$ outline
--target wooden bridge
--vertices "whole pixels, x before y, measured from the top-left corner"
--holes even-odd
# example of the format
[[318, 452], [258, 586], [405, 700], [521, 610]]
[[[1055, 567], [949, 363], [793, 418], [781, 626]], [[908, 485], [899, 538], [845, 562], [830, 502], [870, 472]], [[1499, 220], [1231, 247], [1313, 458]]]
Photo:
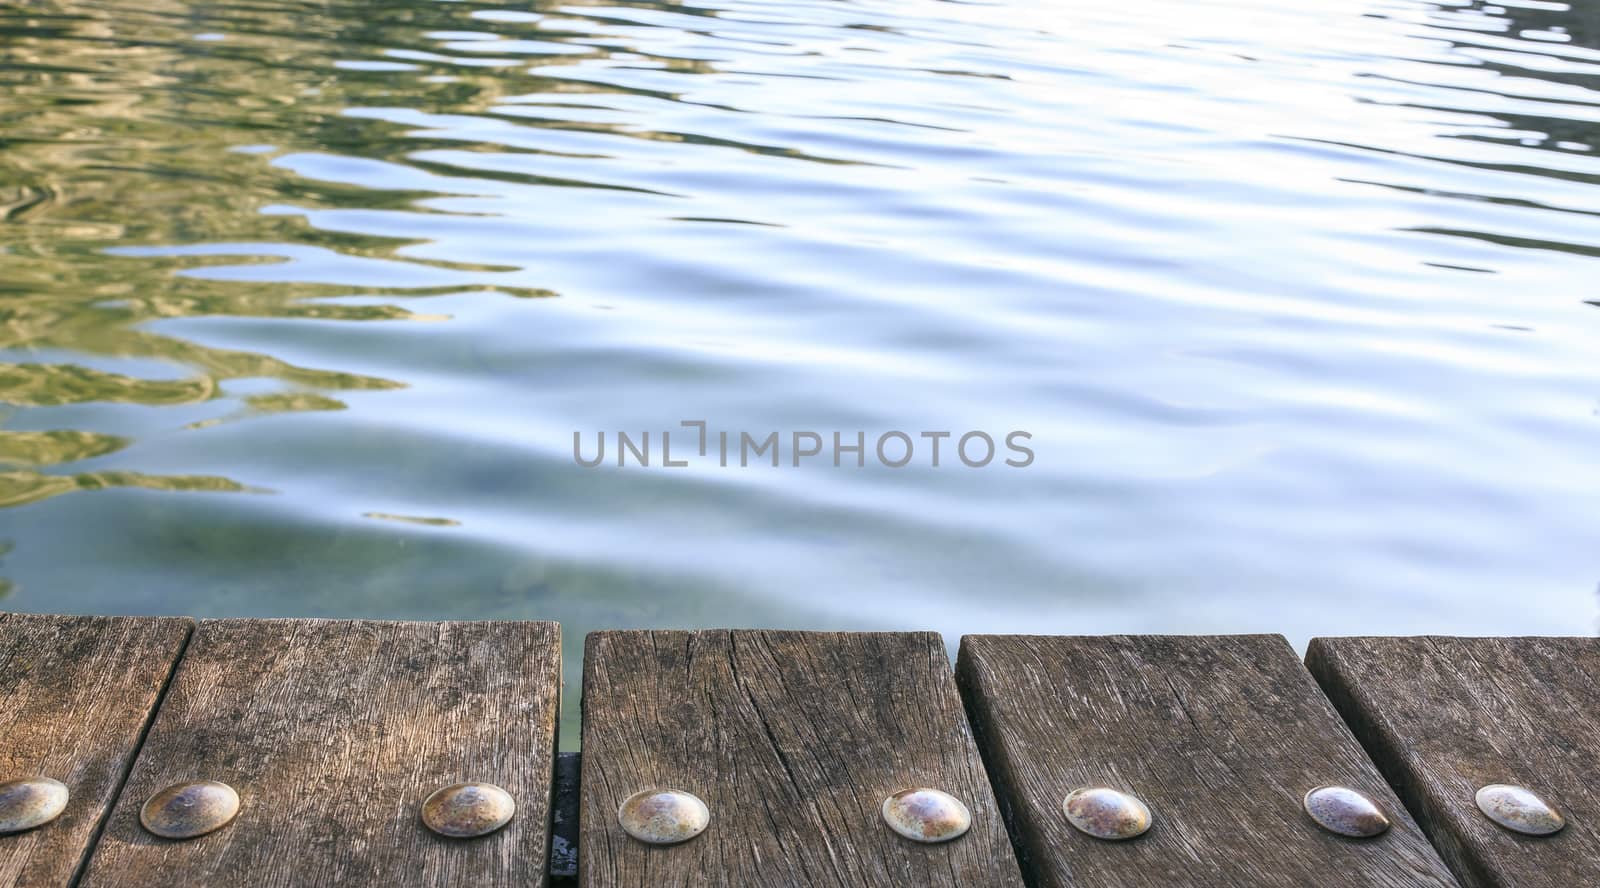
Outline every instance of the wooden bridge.
[[[759, 631], [617, 631], [585, 639], [581, 757], [556, 750], [561, 687], [559, 626], [540, 622], [417, 623], [78, 617], [0, 614], [0, 780], [47, 775], [71, 789], [65, 813], [41, 827], [0, 837], [0, 886], [459, 886], [928, 886], [1217, 886], [1430, 886], [1600, 887], [1600, 638], [1342, 638], [1314, 640], [1304, 664], [1281, 636], [964, 637], [954, 671], [938, 634]], [[195, 840], [161, 840], [140, 827], [139, 807], [162, 786], [199, 778], [235, 786], [243, 804], [232, 824]], [[514, 795], [518, 812], [506, 827], [478, 839], [444, 839], [423, 827], [418, 807], [435, 788], [465, 779], [494, 783]], [[635, 791], [661, 786], [691, 791], [710, 806], [710, 828], [687, 843], [654, 847], [629, 838], [617, 823], [618, 804]], [[889, 831], [878, 812], [886, 795], [922, 785], [962, 798], [973, 815], [969, 833], [945, 844], [919, 844]], [[1062, 815], [1062, 797], [1085, 784], [1134, 792], [1155, 814], [1148, 834], [1107, 843], [1076, 831]], [[1366, 792], [1387, 812], [1393, 827], [1374, 839], [1348, 839], [1320, 829], [1300, 807], [1308, 788], [1335, 783]], [[1478, 786], [1521, 783], [1563, 811], [1569, 826], [1547, 838], [1522, 835], [1493, 824], [1473, 803]]]

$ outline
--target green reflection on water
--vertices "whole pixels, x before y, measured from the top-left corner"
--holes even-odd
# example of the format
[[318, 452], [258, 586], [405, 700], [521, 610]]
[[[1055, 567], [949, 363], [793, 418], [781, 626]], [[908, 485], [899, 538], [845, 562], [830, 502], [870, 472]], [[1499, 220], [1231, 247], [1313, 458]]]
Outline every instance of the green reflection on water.
[[[380, 101], [389, 91], [385, 78], [331, 69], [326, 59], [363, 48], [427, 48], [421, 32], [449, 24], [451, 12], [431, 3], [313, 4], [292, 2], [211, 8], [168, 2], [133, 4], [47, 2], [11, 7], [0, 14], [0, 87], [6, 95], [0, 114], [0, 345], [14, 355], [57, 351], [70, 353], [67, 362], [20, 362], [0, 368], [0, 400], [25, 407], [100, 402], [161, 406], [215, 399], [226, 380], [268, 377], [299, 387], [336, 391], [399, 388], [397, 381], [292, 364], [264, 354], [206, 347], [148, 329], [148, 323], [178, 317], [216, 316], [354, 321], [419, 319], [398, 304], [341, 305], [316, 300], [332, 295], [431, 295], [451, 288], [358, 287], [292, 283], [208, 282], [172, 272], [205, 267], [207, 259], [106, 255], [106, 248], [218, 242], [296, 243], [358, 257], [391, 259], [407, 241], [309, 229], [299, 217], [260, 212], [269, 205], [414, 209], [420, 193], [308, 181], [237, 147], [258, 144], [266, 153], [358, 147], [363, 158], [394, 158], [429, 144], [394, 132], [386, 138], [345, 110]], [[414, 107], [465, 110], [485, 107], [505, 93], [505, 80], [467, 72], [407, 94]], [[186, 369], [185, 379], [144, 379], [81, 364], [92, 356], [160, 360]], [[303, 393], [253, 397], [248, 404], [256, 412], [336, 409], [334, 397]], [[230, 266], [273, 259], [227, 256]], [[226, 40], [195, 40], [194, 34], [225, 32]]]
[[83, 431], [63, 430], [40, 432], [10, 431], [0, 430], [0, 465], [45, 466], [97, 457], [122, 449], [128, 442], [126, 438]]
[[[308, 181], [235, 147], [255, 143], [277, 152], [358, 145], [365, 158], [393, 157], [417, 147], [416, 139], [374, 140], [371, 126], [342, 113], [387, 93], [383, 78], [335, 74], [324, 62], [338, 48], [399, 45], [436, 17], [433, 4], [364, 4], [364, 12], [329, 10], [326, 4], [282, 3], [213, 9], [172, 2], [132, 4], [48, 2], [17, 5], [0, 13], [0, 134], [0, 348], [23, 360], [0, 366], [0, 401], [24, 408], [99, 403], [164, 407], [217, 400], [227, 380], [272, 378], [294, 387], [294, 391], [249, 395], [234, 417], [345, 408], [330, 392], [400, 388], [395, 380], [293, 364], [265, 354], [208, 347], [159, 332], [148, 325], [164, 319], [205, 316], [370, 321], [428, 319], [396, 304], [334, 305], [321, 297], [404, 293], [393, 288], [234, 282], [225, 286], [172, 272], [206, 264], [193, 258], [107, 257], [106, 248], [219, 241], [291, 242], [369, 258], [390, 258], [405, 241], [311, 230], [297, 217], [261, 213], [264, 206], [412, 208], [420, 194]], [[15, 507], [76, 491], [129, 487], [176, 491], [242, 491], [246, 485], [227, 478], [111, 471], [51, 474], [44, 468], [113, 454], [130, 443], [123, 435], [60, 429], [0, 431], [0, 507]], [[500, 94], [494, 78], [465, 75], [413, 98], [438, 107], [478, 107]], [[89, 365], [93, 358], [156, 360], [182, 369], [180, 378], [146, 378]], [[227, 30], [226, 41], [194, 40], [192, 34]], [[222, 420], [211, 418], [187, 426], [195, 430]], [[227, 263], [271, 261], [234, 256]]]
[[132, 472], [111, 471], [82, 473], [73, 475], [50, 475], [26, 471], [0, 472], [0, 508], [24, 505], [74, 491], [126, 487], [174, 491], [239, 492], [247, 490], [243, 485], [225, 478], [201, 476], [155, 476]]

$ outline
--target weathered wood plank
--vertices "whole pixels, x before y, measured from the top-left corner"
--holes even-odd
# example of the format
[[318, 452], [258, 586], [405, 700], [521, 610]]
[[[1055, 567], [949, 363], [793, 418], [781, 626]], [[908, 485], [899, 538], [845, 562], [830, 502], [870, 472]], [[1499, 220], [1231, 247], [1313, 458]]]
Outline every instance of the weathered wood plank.
[[[1471, 887], [1570, 888], [1600, 884], [1600, 785], [1596, 779], [1600, 753], [1600, 638], [1317, 638], [1309, 646], [1307, 664], [1465, 885]], [[1479, 812], [1474, 801], [1475, 790], [1489, 783], [1526, 784], [1563, 811], [1570, 823], [1563, 832], [1543, 839], [1519, 835], [1496, 826]]]
[[0, 837], [0, 886], [66, 886], [72, 881], [126, 774], [152, 712], [193, 625], [188, 619], [79, 617], [0, 613], [0, 780], [36, 776], [52, 777], [66, 784], [72, 796], [60, 818], [36, 830]]
[[[941, 639], [933, 633], [869, 634], [756, 631], [630, 632], [590, 634], [585, 656], [580, 884], [597, 888], [640, 886], [930, 886], [1018, 886], [1019, 873], [961, 707]], [[617, 823], [617, 807], [632, 793], [656, 787], [691, 791], [705, 800], [713, 813], [709, 830], [685, 844], [666, 847], [646, 846], [627, 837]], [[924, 845], [900, 838], [881, 821], [879, 809], [884, 797], [916, 785], [942, 789], [963, 799], [973, 812], [971, 832], [947, 845]]]
[[[544, 885], [560, 669], [559, 628], [553, 623], [386, 623], [359, 621], [201, 621], [82, 881], [87, 886], [170, 885], [240, 888], [247, 886]], [[181, 843], [156, 839], [140, 828], [137, 811], [147, 796], [170, 783], [191, 779], [221, 780], [237, 788], [244, 804], [236, 821], [217, 833]], [[520, 808], [508, 827], [480, 840], [450, 840], [435, 836], [419, 823], [419, 804], [434, 788], [462, 780], [490, 781], [512, 792]]]
[[[1279, 636], [1173, 637], [1092, 637], [970, 636], [963, 639], [956, 674], [1031, 885], [1085, 888], [1183, 885], [1187, 888], [1280, 888], [1292, 885], [1451, 886], [1454, 880], [1304, 669], [1292, 648]], [[1060, 807], [1068, 792], [1085, 785], [1106, 785], [1140, 796], [1153, 810], [1155, 825], [1142, 837], [1117, 844], [1079, 834], [1066, 820]], [[1329, 783], [1359, 788], [1381, 801], [1394, 827], [1378, 839], [1352, 840], [1322, 831], [1303, 813], [1302, 798], [1309, 789]]]

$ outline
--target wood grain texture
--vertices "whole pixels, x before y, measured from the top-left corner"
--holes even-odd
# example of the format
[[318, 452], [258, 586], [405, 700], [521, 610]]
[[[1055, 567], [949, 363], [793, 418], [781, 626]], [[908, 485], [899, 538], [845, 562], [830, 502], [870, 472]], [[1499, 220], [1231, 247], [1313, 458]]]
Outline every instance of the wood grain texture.
[[[547, 832], [560, 676], [559, 629], [554, 623], [389, 623], [356, 621], [201, 621], [176, 674], [82, 882], [90, 886], [182, 885], [188, 888], [266, 886], [524, 886], [545, 884]], [[237, 788], [243, 807], [234, 823], [211, 835], [183, 842], [160, 840], [141, 830], [137, 812], [145, 799], [167, 784], [190, 779], [217, 779]], [[509, 825], [486, 838], [456, 841], [436, 836], [419, 823], [419, 804], [435, 788], [462, 780], [490, 781], [512, 792], [519, 809]]]
[[[1308, 666], [1467, 887], [1566, 888], [1600, 885], [1600, 668], [1600, 638], [1452, 638], [1318, 638], [1308, 647]], [[1490, 783], [1525, 784], [1564, 812], [1569, 826], [1559, 834], [1541, 838], [1518, 835], [1498, 827], [1481, 814], [1473, 801], [1477, 788]]]
[[[1188, 888], [1283, 888], [1287, 886], [1452, 886], [1454, 880], [1299, 662], [1294, 650], [1279, 636], [1097, 637], [969, 636], [963, 639], [956, 673], [1030, 884], [1050, 888], [1181, 886]], [[1106, 785], [1140, 796], [1152, 809], [1155, 824], [1142, 838], [1108, 843], [1079, 833], [1066, 820], [1060, 807], [1068, 792], [1085, 785]], [[1309, 789], [1327, 783], [1348, 785], [1379, 799], [1394, 827], [1379, 838], [1355, 841], [1322, 831], [1303, 813], [1302, 798]]]
[[52, 777], [66, 784], [71, 794], [67, 808], [57, 820], [32, 831], [0, 837], [0, 886], [66, 886], [71, 882], [116, 795], [161, 692], [194, 624], [186, 619], [75, 617], [0, 613], [0, 780], [36, 776]]
[[[941, 639], [935, 633], [809, 633], [766, 631], [632, 632], [590, 634], [585, 656], [580, 884], [592, 888], [691, 886], [865, 886], [1021, 886], [1019, 873], [961, 707]], [[617, 808], [633, 792], [653, 788], [687, 789], [706, 801], [713, 815], [707, 832], [684, 844], [663, 848], [629, 840], [617, 823]], [[973, 810], [970, 833], [944, 845], [918, 844], [892, 833], [879, 816], [880, 803], [893, 792], [917, 785], [939, 788], [957, 795]]]

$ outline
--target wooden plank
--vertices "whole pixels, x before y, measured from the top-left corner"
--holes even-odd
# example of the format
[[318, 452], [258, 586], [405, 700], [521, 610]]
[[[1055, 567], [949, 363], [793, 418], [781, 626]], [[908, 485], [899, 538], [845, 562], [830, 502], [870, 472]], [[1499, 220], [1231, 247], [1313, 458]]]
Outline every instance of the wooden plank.
[[53, 777], [69, 786], [69, 805], [58, 819], [33, 831], [0, 837], [0, 886], [63, 886], [71, 883], [124, 778], [155, 705], [193, 625], [188, 619], [77, 617], [0, 613], [0, 780], [36, 776]]
[[[1304, 669], [1292, 648], [1279, 636], [1167, 637], [1093, 637], [968, 636], [963, 641], [956, 672], [1030, 884], [1041, 886], [1192, 886], [1280, 888], [1291, 885], [1448, 886], [1456, 883]], [[1129, 842], [1106, 842], [1076, 832], [1060, 809], [1067, 793], [1086, 785], [1106, 785], [1136, 794], [1151, 807], [1155, 820], [1150, 832]], [[1391, 831], [1373, 840], [1352, 840], [1324, 832], [1302, 812], [1305, 792], [1330, 782], [1359, 789], [1379, 800], [1394, 823]]]
[[[935, 633], [871, 634], [752, 631], [648, 632], [599, 632], [588, 637], [584, 669], [582, 794], [579, 883], [590, 888], [679, 885], [712, 886], [1019, 886], [1019, 873], [961, 707], [941, 639]], [[699, 794], [712, 810], [708, 831], [681, 846], [647, 846], [625, 836], [617, 822], [618, 805], [635, 791], [673, 787]], [[924, 845], [897, 836], [881, 821], [879, 806], [890, 793], [916, 785], [940, 788], [963, 799], [973, 812], [971, 832], [945, 845]]]
[[[560, 677], [559, 629], [554, 623], [390, 623], [359, 621], [251, 621], [201, 621], [85, 874], [82, 885], [248, 886], [543, 885]], [[155, 790], [189, 778], [218, 780], [236, 787], [244, 803], [238, 818], [223, 830], [192, 841], [155, 840], [138, 825], [138, 808]], [[462, 780], [483, 780], [510, 790], [519, 805], [516, 817], [500, 832], [475, 840], [440, 839], [419, 823], [419, 804], [435, 788]]]
[[[1308, 666], [1461, 879], [1468, 887], [1567, 888], [1600, 884], [1600, 787], [1595, 778], [1600, 755], [1600, 638], [1447, 638], [1318, 638], [1308, 647]], [[1492, 782], [1527, 785], [1564, 812], [1569, 824], [1561, 833], [1545, 838], [1524, 837], [1498, 827], [1480, 813], [1473, 798], [1477, 789]]]

